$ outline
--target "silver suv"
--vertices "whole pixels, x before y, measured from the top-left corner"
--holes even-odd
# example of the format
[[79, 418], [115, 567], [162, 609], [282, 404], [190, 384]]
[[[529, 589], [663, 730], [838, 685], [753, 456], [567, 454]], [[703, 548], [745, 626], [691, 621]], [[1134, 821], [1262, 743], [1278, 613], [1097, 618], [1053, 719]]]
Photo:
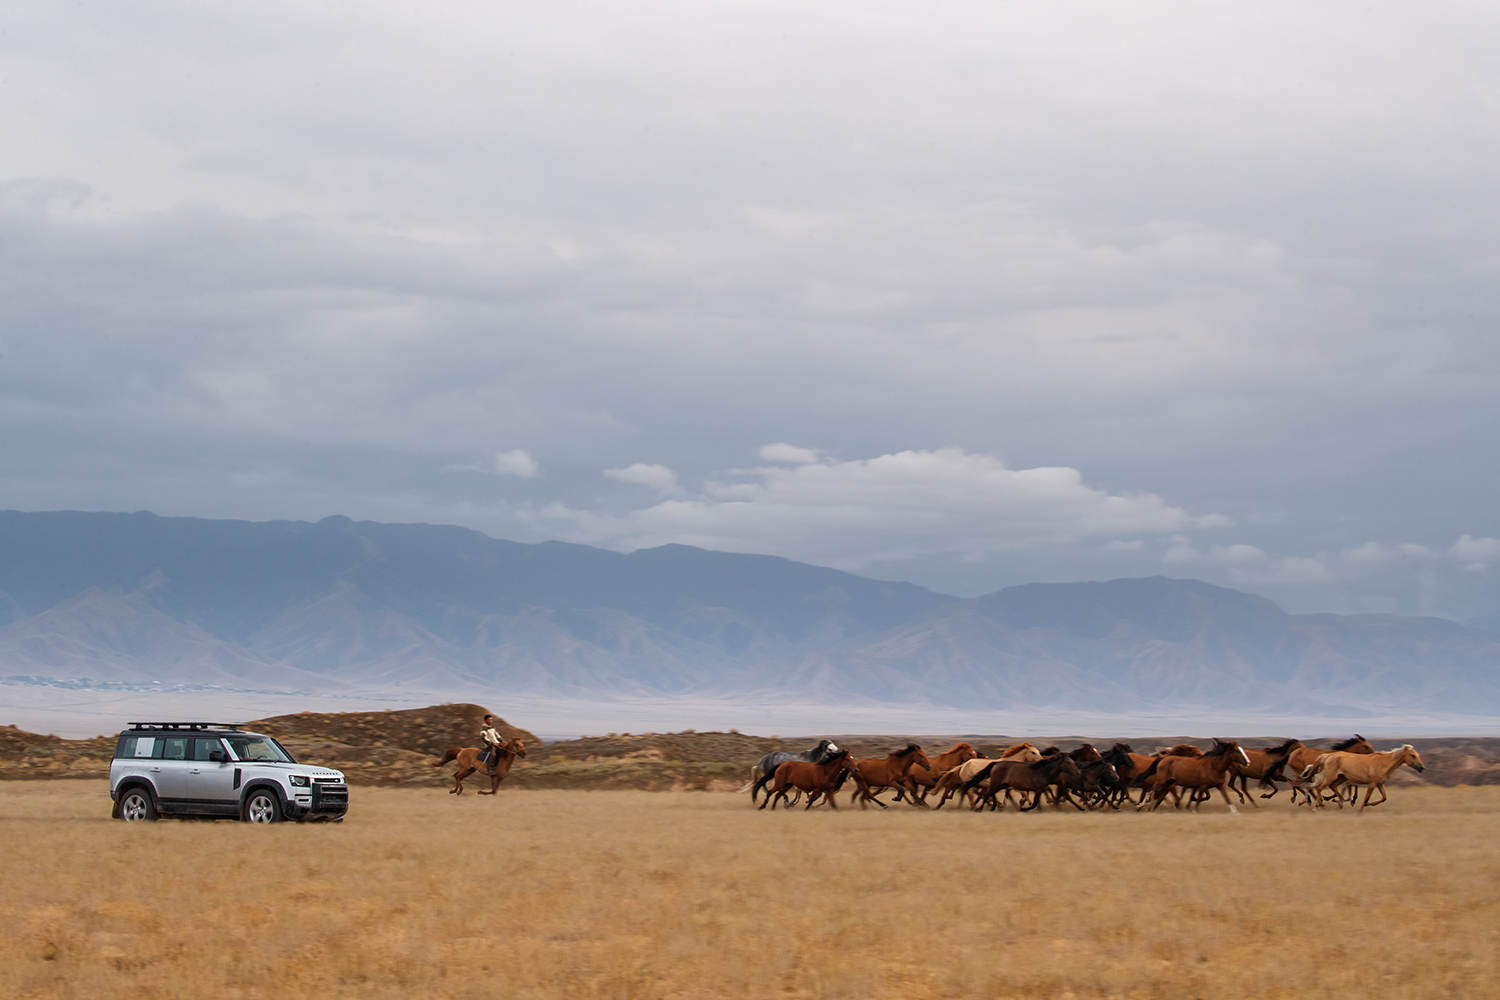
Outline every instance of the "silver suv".
[[223, 724], [183, 722], [141, 722], [120, 733], [110, 771], [110, 793], [114, 804], [112, 816], [130, 822], [154, 820], [161, 816], [239, 819], [256, 823], [273, 823], [282, 820], [342, 821], [348, 809], [348, 788], [344, 775], [336, 770], [299, 764], [274, 738]]

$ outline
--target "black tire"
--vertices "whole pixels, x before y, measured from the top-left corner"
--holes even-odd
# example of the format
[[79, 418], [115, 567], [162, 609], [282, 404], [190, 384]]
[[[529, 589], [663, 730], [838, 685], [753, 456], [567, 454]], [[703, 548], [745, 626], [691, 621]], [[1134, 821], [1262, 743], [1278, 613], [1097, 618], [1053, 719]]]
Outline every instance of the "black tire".
[[132, 786], [122, 794], [119, 810], [119, 819], [128, 822], [154, 821], [158, 819], [158, 813], [147, 790], [139, 786]]
[[248, 794], [244, 809], [244, 821], [257, 824], [270, 824], [280, 822], [283, 817], [278, 797], [272, 790], [265, 788], [255, 788]]

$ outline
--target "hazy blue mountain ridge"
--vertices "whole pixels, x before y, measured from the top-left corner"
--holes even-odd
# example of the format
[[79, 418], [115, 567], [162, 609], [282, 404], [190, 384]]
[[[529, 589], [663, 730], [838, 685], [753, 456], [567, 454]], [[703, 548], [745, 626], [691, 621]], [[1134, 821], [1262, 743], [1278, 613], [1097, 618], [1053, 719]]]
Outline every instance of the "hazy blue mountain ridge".
[[1416, 707], [1469, 714], [1500, 711], [1500, 635], [1444, 621], [1377, 615], [1289, 615], [1264, 598], [1195, 581], [1156, 578], [1013, 587], [970, 600], [772, 557], [718, 553], [675, 544], [626, 555], [567, 543], [521, 544], [450, 526], [382, 524], [333, 517], [316, 523], [215, 521], [136, 514], [0, 512], [0, 675], [310, 690], [400, 687], [439, 691], [473, 686], [567, 697], [790, 694], [823, 700], [851, 699], [993, 708], [1024, 706], [1123, 712], [1165, 705], [1255, 708], [1320, 705]]

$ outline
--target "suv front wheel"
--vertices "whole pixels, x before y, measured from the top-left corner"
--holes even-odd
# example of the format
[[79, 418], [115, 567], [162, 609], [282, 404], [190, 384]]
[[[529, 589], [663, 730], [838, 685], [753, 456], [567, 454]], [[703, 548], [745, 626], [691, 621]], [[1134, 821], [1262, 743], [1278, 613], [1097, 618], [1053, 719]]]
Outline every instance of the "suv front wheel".
[[278, 822], [281, 818], [281, 812], [279, 803], [275, 794], [265, 789], [258, 789], [251, 792], [245, 806], [245, 817], [248, 822], [260, 824], [268, 824]]
[[133, 787], [126, 791], [121, 801], [119, 811], [120, 818], [127, 822], [153, 821], [159, 818], [150, 796], [145, 790], [139, 787]]

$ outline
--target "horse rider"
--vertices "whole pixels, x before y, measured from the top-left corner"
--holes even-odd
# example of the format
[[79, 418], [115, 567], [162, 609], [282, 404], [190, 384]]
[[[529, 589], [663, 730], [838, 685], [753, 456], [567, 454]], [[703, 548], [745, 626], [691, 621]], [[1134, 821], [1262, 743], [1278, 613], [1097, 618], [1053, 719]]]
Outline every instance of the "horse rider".
[[503, 738], [494, 727], [494, 717], [486, 714], [483, 719], [483, 727], [480, 733], [481, 740], [486, 747], [485, 753], [479, 759], [485, 763], [490, 775], [497, 775], [493, 765], [498, 762], [499, 754], [503, 744]]

